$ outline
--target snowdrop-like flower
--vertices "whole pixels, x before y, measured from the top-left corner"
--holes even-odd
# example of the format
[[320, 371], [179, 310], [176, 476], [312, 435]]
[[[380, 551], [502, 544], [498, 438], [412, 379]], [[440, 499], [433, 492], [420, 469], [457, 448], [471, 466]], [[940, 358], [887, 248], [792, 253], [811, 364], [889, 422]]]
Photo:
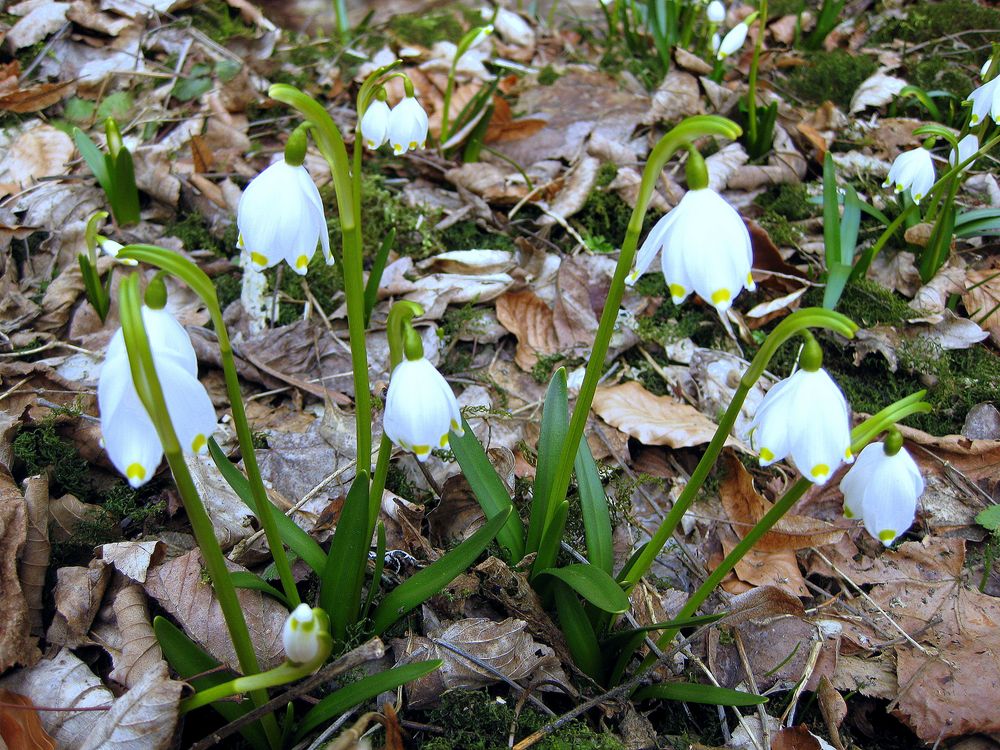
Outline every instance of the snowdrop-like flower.
[[972, 112], [970, 121], [971, 125], [978, 125], [989, 113], [996, 122], [1000, 122], [1000, 74], [974, 90], [965, 100], [972, 102]]
[[[890, 446], [891, 438], [885, 442], [870, 443], [861, 451], [855, 464], [841, 481], [840, 488], [844, 495], [844, 515], [848, 518], [860, 518], [871, 535], [888, 547], [912, 525], [915, 517], [917, 502], [924, 489], [924, 481], [914, 460], [901, 446]], [[897, 452], [889, 454], [894, 447]]]
[[706, 9], [706, 16], [711, 23], [721, 23], [724, 21], [726, 14], [726, 8], [720, 0], [711, 0]]
[[841, 391], [822, 367], [811, 371], [804, 368], [774, 386], [768, 391], [757, 410], [751, 425], [751, 438], [758, 451], [761, 465], [765, 466], [789, 456], [794, 466], [803, 476], [820, 485], [827, 481], [842, 461], [851, 462], [849, 422], [847, 404]]
[[717, 51], [717, 58], [721, 60], [739, 50], [743, 45], [748, 34], [749, 27], [746, 22], [741, 22], [732, 28], [723, 38]]
[[637, 253], [635, 268], [625, 282], [632, 285], [648, 268], [659, 251], [663, 274], [675, 305], [683, 302], [693, 291], [712, 304], [721, 315], [731, 306], [733, 300], [743, 288], [752, 291], [756, 288], [751, 275], [752, 249], [750, 235], [739, 213], [714, 190], [708, 187], [688, 191], [677, 206], [657, 222]]
[[366, 147], [371, 150], [377, 149], [388, 141], [388, 126], [390, 114], [390, 109], [387, 103], [380, 99], [374, 99], [370, 104], [365, 112], [360, 125], [363, 141]]
[[413, 452], [421, 462], [426, 461], [433, 448], [447, 448], [449, 443], [449, 432], [453, 431], [459, 436], [464, 435], [459, 407], [453, 391], [444, 378], [425, 357], [414, 359], [403, 359], [392, 372], [385, 405], [384, 422], [385, 434], [397, 445], [407, 451]]
[[116, 259], [121, 264], [133, 266], [137, 265], [138, 261], [131, 259], [118, 259], [119, 252], [123, 249], [123, 245], [115, 241], [101, 235], [97, 235], [97, 246], [104, 254]]
[[892, 185], [897, 193], [909, 188], [913, 202], [918, 204], [935, 182], [935, 173], [930, 152], [926, 148], [919, 147], [900, 154], [893, 163], [882, 187], [888, 187]]
[[[949, 163], [953, 166], [965, 161], [974, 155], [979, 148], [979, 142], [977, 136], [970, 133], [961, 139], [958, 143], [957, 151], [953, 148], [949, 155]], [[962, 170], [967, 169], [971, 166], [971, 163]]]
[[390, 112], [387, 126], [388, 140], [392, 146], [395, 154], [401, 154], [413, 149], [424, 148], [428, 132], [428, 118], [425, 111], [413, 96], [405, 96]]
[[319, 243], [328, 264], [333, 263], [322, 202], [317, 187], [302, 164], [294, 166], [282, 159], [267, 168], [251, 181], [243, 193], [238, 206], [237, 223], [239, 231], [238, 247], [248, 251], [253, 265], [259, 269], [272, 267], [284, 259], [299, 275], [304, 275]]
[[327, 625], [325, 621], [325, 615], [321, 610], [312, 608], [307, 604], [301, 603], [290, 613], [284, 624], [282, 634], [283, 645], [286, 656], [291, 662], [298, 664], [308, 663], [315, 659], [321, 652], [322, 647], [321, 640], [327, 636]]
[[[125, 476], [133, 488], [145, 484], [153, 475], [163, 456], [163, 449], [154, 426], [134, 387], [122, 330], [118, 329], [110, 342], [98, 383], [98, 400], [104, 446], [115, 468]], [[169, 415], [180, 444], [186, 453], [204, 453], [207, 449], [207, 440], [216, 427], [215, 411], [207, 392], [197, 379], [197, 363], [195, 353], [188, 336], [181, 325], [165, 310], [142, 307], [142, 315], [157, 375], [160, 381]]]
[[713, 53], [718, 53], [721, 45], [721, 37], [718, 32], [714, 32], [711, 39], [711, 42]]

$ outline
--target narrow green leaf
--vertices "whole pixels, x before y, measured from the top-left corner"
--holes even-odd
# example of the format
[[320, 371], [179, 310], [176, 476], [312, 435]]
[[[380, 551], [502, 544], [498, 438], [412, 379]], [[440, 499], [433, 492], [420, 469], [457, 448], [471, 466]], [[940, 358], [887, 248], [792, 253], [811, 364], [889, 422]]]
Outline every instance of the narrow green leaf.
[[[79, 264], [84, 284], [86, 297], [103, 322], [106, 318], [110, 307], [110, 297], [106, 287], [102, 283], [96, 268], [92, 266], [86, 254], [82, 253], [79, 256]], [[111, 276], [110, 270], [108, 276], [109, 280]]]
[[486, 517], [491, 518], [505, 512], [509, 512], [508, 520], [497, 536], [497, 543], [509, 554], [509, 561], [513, 563], [519, 562], [524, 556], [524, 528], [519, 515], [513, 511], [513, 504], [502, 482], [468, 423], [463, 419], [464, 434], [460, 437], [450, 433], [449, 444]]
[[860, 225], [861, 211], [861, 201], [854, 187], [849, 185], [845, 188], [844, 209], [841, 221], [840, 234], [840, 263], [851, 266], [853, 262]]
[[546, 527], [538, 548], [535, 560], [531, 567], [530, 576], [533, 579], [543, 571], [554, 567], [559, 552], [568, 513], [569, 502], [564, 500], [557, 504], [553, 517]]
[[610, 575], [613, 567], [612, 529], [607, 500], [597, 467], [586, 439], [581, 439], [575, 462], [575, 468], [578, 484], [589, 561], [594, 565]]
[[369, 323], [371, 312], [377, 301], [377, 294], [380, 283], [387, 261], [389, 253], [394, 244], [396, 233], [395, 227], [391, 227], [382, 242], [373, 260], [368, 279], [365, 285], [364, 296], [364, 313], [365, 325]]
[[539, 576], [546, 575], [555, 577], [567, 585], [596, 607], [606, 612], [623, 613], [629, 609], [629, 599], [619, 584], [607, 573], [591, 564], [574, 564], [557, 568], [549, 568], [540, 572]]
[[823, 211], [825, 256], [827, 268], [831, 268], [840, 261], [840, 253], [841, 245], [839, 204], [836, 177], [836, 170], [832, 155], [829, 151], [825, 154], [823, 170]]
[[[187, 681], [197, 690], [203, 690], [232, 679], [233, 675], [225, 670], [215, 671], [220, 663], [204, 651], [174, 625], [163, 617], [158, 616], [153, 619], [154, 633], [168, 663], [181, 678]], [[232, 722], [250, 711], [254, 707], [251, 701], [240, 703], [229, 701], [221, 701], [209, 705], [228, 722]], [[255, 750], [270, 750], [263, 731], [258, 723], [253, 723], [240, 729], [241, 734]]]
[[113, 162], [112, 180], [114, 185], [114, 201], [112, 208], [115, 218], [119, 225], [126, 226], [138, 223], [140, 219], [140, 210], [138, 192], [135, 181], [133, 158], [127, 148], [122, 148], [117, 157]]
[[357, 621], [361, 603], [360, 597], [366, 571], [371, 540], [369, 536], [368, 515], [369, 480], [367, 471], [362, 470], [357, 473], [344, 503], [321, 577], [319, 602], [330, 617], [332, 634], [335, 640], [344, 642], [349, 627]]
[[[321, 546], [292, 520], [269, 502], [268, 507], [278, 527], [281, 537], [285, 544], [315, 572], [319, 574], [323, 571], [327, 557]], [[226, 456], [214, 438], [209, 438], [209, 451], [220, 472], [237, 495], [252, 512], [259, 516], [259, 512], [255, 505], [247, 478]]]
[[602, 646], [608, 646], [617, 647], [619, 643], [623, 643], [636, 633], [640, 634], [662, 630], [692, 627], [697, 627], [719, 621], [725, 617], [727, 613], [717, 613], [676, 620], [666, 621], [615, 632], [602, 641]]
[[112, 179], [105, 160], [105, 155], [89, 136], [78, 128], [73, 128], [73, 137], [76, 145], [82, 156], [109, 199], [113, 190]]
[[593, 679], [600, 682], [602, 667], [602, 654], [596, 636], [582, 604], [574, 591], [560, 580], [552, 587], [561, 628], [575, 663], [581, 670]]
[[939, 216], [927, 245], [922, 251], [918, 270], [922, 281], [927, 284], [947, 260], [954, 230], [955, 216], [955, 208], [953, 203], [947, 202]]
[[374, 570], [364, 606], [362, 610], [361, 619], [366, 619], [373, 603], [376, 594], [379, 590], [381, 585], [381, 579], [384, 567], [386, 548], [386, 537], [385, 526], [382, 521], [378, 521], [376, 527], [376, 556], [374, 562]]
[[956, 216], [954, 228], [956, 237], [967, 237], [988, 234], [994, 234], [1000, 232], [1000, 209], [987, 208], [961, 212]]
[[538, 443], [538, 452], [526, 547], [526, 554], [537, 551], [548, 526], [551, 522], [558, 502], [550, 496], [569, 426], [566, 368], [561, 367], [554, 374], [548, 386], [542, 413], [540, 437]]
[[443, 660], [429, 660], [400, 666], [368, 676], [337, 690], [324, 698], [305, 714], [296, 732], [296, 741], [300, 740], [312, 730], [338, 717], [349, 709], [386, 691], [395, 689], [401, 685], [420, 678], [440, 668]]
[[769, 700], [765, 697], [731, 689], [695, 683], [669, 682], [643, 687], [637, 691], [634, 696], [635, 700], [669, 700], [703, 704], [740, 707], [765, 704]]
[[412, 576], [391, 592], [380, 602], [372, 617], [372, 634], [379, 635], [404, 615], [441, 590], [472, 564], [487, 547], [504, 525], [513, 509], [509, 509], [489, 519], [486, 524], [467, 539], [435, 562]]
[[283, 604], [287, 608], [291, 609], [288, 601], [284, 594], [258, 575], [249, 571], [233, 571], [229, 573], [234, 587], [260, 591], [274, 598]]

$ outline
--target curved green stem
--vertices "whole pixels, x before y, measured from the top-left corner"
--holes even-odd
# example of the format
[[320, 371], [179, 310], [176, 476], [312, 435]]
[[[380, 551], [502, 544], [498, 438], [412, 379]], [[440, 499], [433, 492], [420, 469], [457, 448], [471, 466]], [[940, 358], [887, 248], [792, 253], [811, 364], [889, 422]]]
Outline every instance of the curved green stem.
[[748, 116], [748, 141], [753, 148], [757, 148], [758, 129], [757, 114], [757, 82], [759, 62], [767, 20], [767, 0], [760, 0], [759, 7], [759, 18], [758, 33], [755, 43], [749, 71], [747, 100]]
[[170, 250], [148, 245], [128, 245], [118, 255], [156, 266], [184, 281], [204, 302], [209, 313], [217, 336], [224, 376], [234, 424], [257, 515], [265, 534], [285, 595], [293, 609], [301, 601], [277, 525], [268, 507], [271, 503], [262, 479], [256, 458], [252, 434], [243, 403], [233, 349], [214, 287], [205, 273], [190, 261]]
[[741, 379], [730, 404], [723, 416], [713, 437], [680, 495], [650, 540], [621, 579], [621, 585], [628, 591], [647, 572], [692, 503], [714, 465], [733, 427], [748, 393], [763, 373], [777, 349], [790, 338], [810, 328], [827, 328], [850, 338], [858, 328], [851, 320], [842, 314], [820, 308], [805, 308], [794, 313], [783, 320], [767, 338]]
[[[133, 380], [138, 394], [155, 427], [168, 462], [221, 609], [242, 671], [247, 675], [259, 673], [259, 667], [241, 607], [220, 547], [214, 533], [211, 521], [196, 489], [171, 421], [142, 320], [138, 275], [132, 274], [123, 280], [120, 287], [119, 306], [124, 338]], [[280, 734], [274, 717], [270, 715], [261, 719], [270, 744], [275, 748], [280, 747]], [[266, 692], [255, 690], [251, 695], [255, 705], [263, 705], [268, 700]]]

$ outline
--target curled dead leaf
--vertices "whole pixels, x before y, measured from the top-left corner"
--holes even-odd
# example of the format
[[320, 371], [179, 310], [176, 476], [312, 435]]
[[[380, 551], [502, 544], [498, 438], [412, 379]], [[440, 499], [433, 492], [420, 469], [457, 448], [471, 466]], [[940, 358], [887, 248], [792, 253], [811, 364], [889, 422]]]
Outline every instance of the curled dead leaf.
[[75, 148], [72, 141], [68, 135], [52, 126], [36, 120], [26, 124], [23, 131], [11, 145], [0, 162], [0, 182], [14, 182], [24, 187], [44, 177], [66, 175], [66, 163], [72, 158]]
[[56, 745], [52, 738], [43, 730], [39, 715], [30, 699], [7, 689], [0, 689], [0, 740], [6, 748], [14, 748], [18, 750], [55, 750]]
[[163, 661], [162, 653], [151, 624], [145, 593], [139, 585], [132, 583], [121, 587], [113, 600], [113, 609], [122, 640], [120, 664], [116, 663], [115, 669], [111, 674], [112, 678], [129, 687], [134, 687], [147, 674], [158, 670]]
[[43, 631], [42, 620], [44, 587], [51, 549], [48, 537], [48, 511], [49, 499], [47, 478], [43, 475], [26, 478], [24, 500], [27, 512], [27, 535], [22, 553], [19, 569], [24, 595], [28, 606], [32, 635], [41, 635]]
[[0, 474], [0, 622], [4, 623], [0, 631], [0, 673], [17, 664], [28, 666], [36, 661], [40, 654], [30, 631], [31, 627], [28, 606], [17, 571], [18, 557], [26, 540], [27, 532], [27, 509], [23, 498], [10, 475], [4, 472]]
[[104, 560], [94, 558], [88, 567], [66, 566], [58, 569], [56, 586], [54, 594], [56, 610], [46, 636], [47, 642], [71, 648], [90, 643], [87, 634], [101, 604], [112, 570]]

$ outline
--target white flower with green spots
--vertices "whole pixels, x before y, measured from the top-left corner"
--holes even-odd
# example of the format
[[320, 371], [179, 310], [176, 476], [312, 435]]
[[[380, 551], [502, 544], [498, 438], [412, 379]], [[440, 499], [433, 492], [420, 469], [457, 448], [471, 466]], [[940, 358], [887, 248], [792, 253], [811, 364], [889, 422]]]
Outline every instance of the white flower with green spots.
[[882, 187], [894, 187], [895, 192], [899, 193], [908, 189], [914, 202], [919, 203], [922, 198], [926, 196], [935, 181], [935, 172], [930, 152], [926, 148], [918, 147], [902, 153], [894, 161]]
[[844, 495], [844, 515], [848, 518], [860, 518], [868, 532], [888, 547], [913, 524], [918, 500], [924, 489], [924, 481], [915, 462], [905, 449], [901, 448], [893, 455], [888, 454], [885, 442], [870, 443], [860, 453], [856, 462], [841, 481], [839, 486]]
[[317, 615], [315, 610], [307, 604], [301, 603], [290, 613], [284, 624], [282, 634], [283, 647], [288, 660], [297, 664], [303, 664], [311, 662], [320, 653], [321, 647], [320, 638], [326, 634], [326, 626]]
[[445, 379], [425, 357], [412, 360], [406, 358], [396, 366], [392, 373], [386, 399], [384, 417], [384, 431], [391, 441], [403, 449], [413, 453], [422, 462], [427, 460], [434, 448], [448, 448], [450, 431], [459, 436], [464, 435], [460, 410], [455, 395]]
[[425, 147], [428, 131], [428, 115], [413, 96], [405, 96], [389, 113], [387, 128], [387, 136], [395, 154], [402, 154], [410, 150], [421, 149]]

